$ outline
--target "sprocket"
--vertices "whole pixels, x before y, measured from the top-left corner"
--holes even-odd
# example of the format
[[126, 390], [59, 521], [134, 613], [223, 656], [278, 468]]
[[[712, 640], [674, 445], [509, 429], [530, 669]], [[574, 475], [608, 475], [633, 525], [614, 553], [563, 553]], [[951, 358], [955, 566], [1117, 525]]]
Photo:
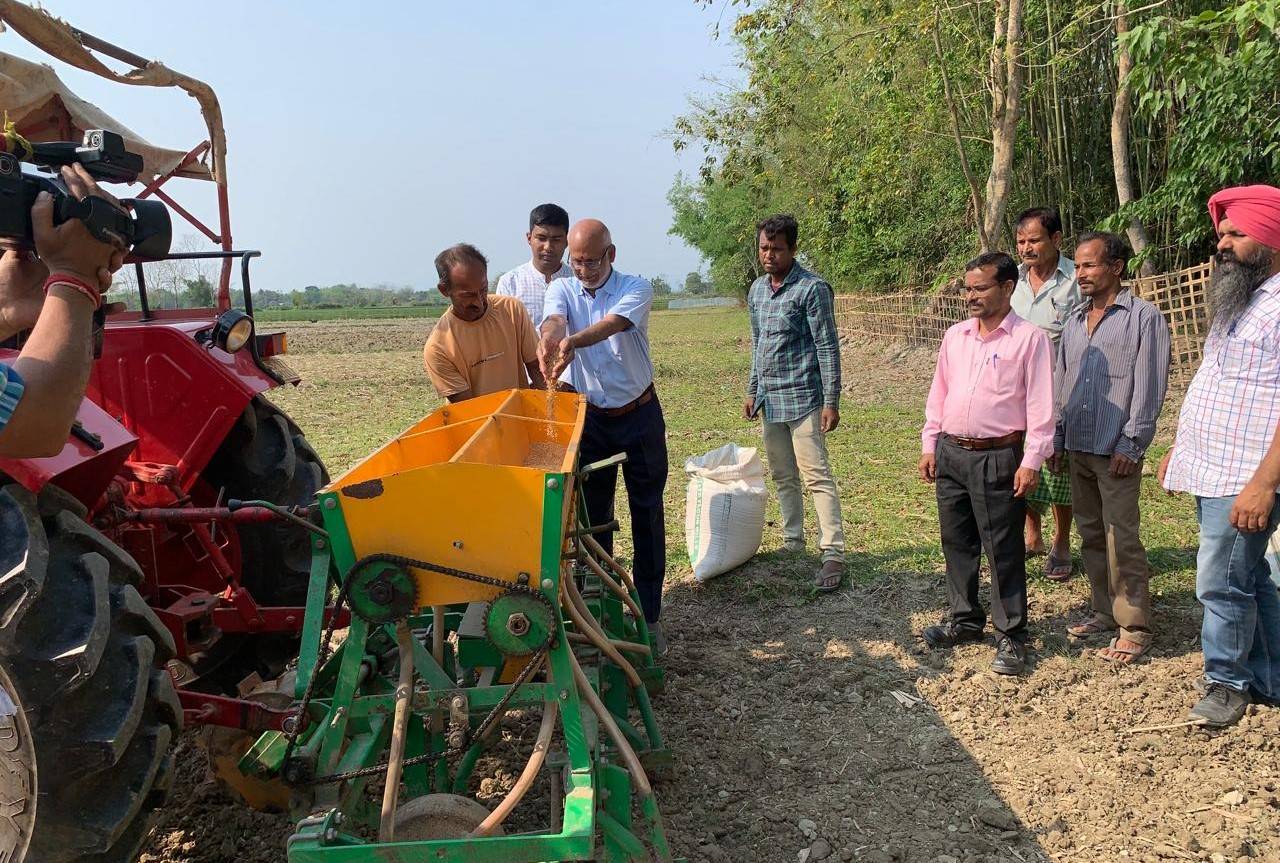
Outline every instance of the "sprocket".
[[355, 566], [349, 574], [348, 601], [352, 613], [373, 624], [384, 624], [403, 619], [417, 610], [417, 582], [408, 570], [390, 561], [371, 561]]
[[512, 591], [499, 595], [486, 606], [484, 618], [485, 634], [488, 641], [506, 656], [524, 656], [532, 653], [547, 642], [555, 627], [554, 613], [549, 604], [536, 594]]

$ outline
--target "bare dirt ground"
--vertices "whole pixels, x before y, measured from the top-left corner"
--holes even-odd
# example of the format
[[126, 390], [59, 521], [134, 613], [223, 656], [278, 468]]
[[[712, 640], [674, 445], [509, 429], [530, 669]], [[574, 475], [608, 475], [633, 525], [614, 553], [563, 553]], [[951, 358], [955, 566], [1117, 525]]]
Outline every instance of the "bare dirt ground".
[[[1159, 638], [1150, 663], [1116, 669], [1067, 639], [1062, 631], [1088, 594], [1080, 575], [1064, 588], [1036, 578], [1032, 587], [1033, 665], [1016, 681], [989, 674], [991, 645], [972, 645], [948, 654], [927, 653], [914, 634], [939, 617], [943, 594], [935, 524], [928, 494], [913, 489], [896, 511], [917, 538], [900, 552], [875, 537], [884, 512], [864, 508], [864, 499], [908, 488], [918, 442], [887, 426], [884, 412], [900, 405], [902, 429], [913, 425], [933, 361], [928, 352], [848, 348], [846, 421], [860, 438], [850, 473], [842, 475], [853, 582], [831, 597], [811, 597], [807, 580], [817, 558], [786, 556], [771, 526], [763, 553], [744, 569], [699, 585], [673, 560], [663, 621], [671, 642], [666, 692], [654, 703], [677, 764], [655, 783], [675, 852], [697, 862], [861, 860], [879, 863], [994, 863], [1205, 860], [1213, 863], [1280, 860], [1280, 710], [1253, 708], [1239, 726], [1219, 733], [1183, 727], [1134, 733], [1134, 728], [1180, 722], [1195, 698], [1200, 613], [1188, 574], [1194, 535], [1181, 502], [1150, 510], [1159, 548], [1152, 548]], [[241, 809], [208, 780], [192, 734], [186, 736], [175, 798], [143, 859], [155, 863], [283, 860], [290, 821]], [[479, 796], [492, 802], [505, 789], [534, 732], [526, 721], [511, 727]], [[410, 382], [411, 350], [389, 366], [369, 365], [371, 378]], [[304, 338], [294, 340], [305, 375], [326, 369], [321, 355], [309, 369]], [[896, 439], [887, 452], [867, 448], [875, 433]], [[324, 353], [330, 336], [317, 331], [315, 348]], [[374, 351], [388, 333], [367, 333]], [[680, 477], [673, 472], [676, 501], [682, 496]]]

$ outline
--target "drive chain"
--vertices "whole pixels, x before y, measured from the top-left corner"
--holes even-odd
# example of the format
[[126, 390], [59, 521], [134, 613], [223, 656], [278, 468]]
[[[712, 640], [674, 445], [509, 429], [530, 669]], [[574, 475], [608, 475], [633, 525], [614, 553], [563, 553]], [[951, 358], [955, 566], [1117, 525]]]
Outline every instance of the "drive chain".
[[[337, 613], [346, 601], [349, 586], [353, 583], [353, 577], [359, 569], [377, 563], [389, 563], [405, 568], [423, 569], [466, 581], [498, 588], [511, 593], [523, 593], [534, 597], [554, 615], [555, 607], [539, 590], [526, 584], [515, 583], [405, 556], [386, 553], [376, 553], [360, 558], [349, 570], [334, 605], [335, 613], [324, 633], [320, 654], [303, 696], [298, 715], [305, 718], [313, 692], [313, 685], [320, 667], [328, 658], [332, 636], [336, 628]], [[556, 636], [554, 628], [533, 654], [506, 692], [485, 717], [470, 738], [482, 738], [503, 712], [517, 691], [532, 675], [548, 652]], [[390, 765], [386, 762], [368, 767], [314, 778], [308, 784], [330, 784], [384, 773]], [[402, 767], [409, 767], [436, 761], [447, 756], [461, 754], [466, 749], [457, 747], [402, 760]], [[287, 743], [283, 764], [287, 765], [302, 728], [301, 721]]]

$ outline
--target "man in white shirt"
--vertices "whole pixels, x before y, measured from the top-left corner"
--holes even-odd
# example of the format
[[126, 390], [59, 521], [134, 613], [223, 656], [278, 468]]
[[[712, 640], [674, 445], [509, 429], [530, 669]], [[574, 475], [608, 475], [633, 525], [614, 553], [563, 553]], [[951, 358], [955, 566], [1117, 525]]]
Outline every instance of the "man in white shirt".
[[531, 249], [531, 260], [504, 274], [497, 283], [495, 294], [516, 297], [525, 307], [535, 328], [541, 325], [547, 288], [554, 279], [572, 277], [572, 271], [563, 261], [570, 221], [567, 211], [555, 204], [548, 203], [537, 206], [531, 211], [526, 239]]
[[[1049, 336], [1055, 354], [1065, 318], [1083, 299], [1077, 282], [1074, 262], [1061, 253], [1062, 221], [1056, 209], [1049, 207], [1034, 207], [1019, 213], [1016, 224], [1016, 240], [1019, 260], [1018, 279], [1011, 300], [1012, 309], [1022, 318], [1037, 325]], [[1040, 481], [1027, 502], [1025, 540], [1028, 555], [1042, 554], [1046, 551], [1041, 530], [1042, 515], [1052, 506], [1056, 529], [1043, 572], [1051, 580], [1064, 581], [1071, 577], [1073, 567], [1070, 548], [1070, 533], [1072, 518], [1069, 475], [1066, 471], [1055, 473], [1046, 468], [1042, 469]]]

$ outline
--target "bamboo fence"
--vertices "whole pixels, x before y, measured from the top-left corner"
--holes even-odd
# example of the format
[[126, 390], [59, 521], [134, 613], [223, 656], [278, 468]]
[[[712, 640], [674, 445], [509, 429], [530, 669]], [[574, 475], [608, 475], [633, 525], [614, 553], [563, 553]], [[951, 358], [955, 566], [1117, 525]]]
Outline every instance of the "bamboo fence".
[[[967, 317], [967, 303], [954, 287], [939, 293], [927, 293], [919, 288], [886, 295], [836, 295], [835, 308], [838, 327], [842, 334], [890, 343], [936, 348], [949, 327]], [[1206, 288], [1211, 264], [1205, 263], [1179, 271], [1128, 280], [1126, 284], [1136, 295], [1153, 303], [1164, 315], [1170, 326], [1172, 355], [1171, 380], [1184, 381], [1193, 374], [1201, 359], [1203, 340], [1207, 330]]]

